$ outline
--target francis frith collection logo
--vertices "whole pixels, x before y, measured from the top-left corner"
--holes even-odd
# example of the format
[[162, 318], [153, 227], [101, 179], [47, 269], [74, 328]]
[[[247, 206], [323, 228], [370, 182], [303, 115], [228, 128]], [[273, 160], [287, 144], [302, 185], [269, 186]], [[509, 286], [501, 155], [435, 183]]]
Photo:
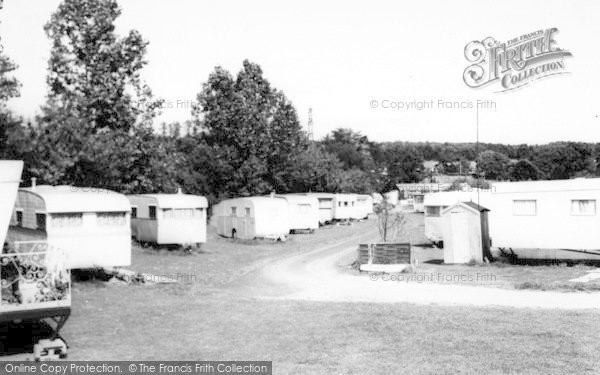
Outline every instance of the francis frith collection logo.
[[559, 32], [557, 28], [541, 29], [501, 43], [490, 36], [480, 41], [473, 41], [466, 45], [464, 53], [466, 58], [471, 64], [464, 70], [463, 79], [466, 85], [473, 88], [477, 88], [491, 84], [497, 84], [501, 87], [497, 92], [507, 91], [522, 87], [542, 78], [568, 73], [565, 66], [565, 58], [573, 55], [567, 50], [559, 48], [554, 36]]

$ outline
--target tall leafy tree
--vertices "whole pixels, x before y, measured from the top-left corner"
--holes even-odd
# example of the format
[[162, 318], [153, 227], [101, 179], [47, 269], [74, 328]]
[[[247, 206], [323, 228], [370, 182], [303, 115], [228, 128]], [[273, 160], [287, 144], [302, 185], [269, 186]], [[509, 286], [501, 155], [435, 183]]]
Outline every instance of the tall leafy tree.
[[235, 78], [227, 71], [218, 67], [210, 75], [198, 96], [199, 106], [192, 112], [196, 122], [202, 122], [204, 138], [209, 146], [229, 164], [230, 174], [222, 174], [219, 178], [219, 185], [227, 191], [240, 195], [261, 194], [274, 190], [284, 192], [290, 189], [285, 178], [293, 156], [307, 148], [307, 141], [292, 105], [282, 92], [272, 88], [259, 65], [245, 60], [242, 69]]
[[357, 168], [365, 170], [369, 170], [374, 168], [373, 156], [371, 153], [372, 146], [367, 137], [359, 133], [346, 128], [338, 128], [324, 138], [322, 142], [326, 151], [336, 155], [339, 160], [343, 163], [343, 168], [348, 169]]
[[81, 126], [89, 127], [93, 129], [129, 130], [144, 111], [144, 103], [134, 103], [134, 97], [143, 96], [144, 87], [140, 79], [140, 71], [146, 62], [144, 58], [148, 42], [135, 30], [130, 31], [125, 37], [119, 37], [115, 32], [114, 24], [121, 12], [116, 0], [64, 0], [44, 28], [52, 43], [47, 81], [50, 89], [46, 114], [52, 114], [54, 109], [76, 111], [82, 122]]
[[[21, 120], [17, 118], [7, 109], [6, 102], [10, 99], [19, 96], [19, 90], [20, 84], [13, 74], [18, 67], [3, 51], [0, 43], [0, 158], [15, 158], [19, 157], [19, 151], [23, 145], [22, 144], [23, 136], [21, 126]], [[3, 1], [0, 0], [0, 11], [3, 6]]]
[[342, 167], [342, 163], [336, 158], [336, 156], [325, 151], [321, 145], [312, 142], [306, 150], [293, 156], [292, 161], [292, 165], [289, 169], [288, 179], [289, 179], [288, 185], [293, 192], [336, 192], [341, 190], [340, 185]]
[[[161, 103], [153, 98], [151, 90], [140, 80], [140, 71], [146, 63], [145, 58], [147, 43], [137, 31], [133, 30], [123, 37], [116, 35], [114, 23], [121, 13], [116, 0], [63, 0], [44, 28], [52, 43], [47, 80], [49, 88], [48, 99], [38, 120], [37, 159], [32, 168], [33, 173], [47, 183], [71, 183], [119, 188], [125, 191], [134, 191], [144, 188], [155, 190], [162, 184], [155, 185], [129, 174], [128, 166], [147, 165], [155, 155], [164, 152], [155, 142], [152, 133], [152, 121], [159, 109]], [[169, 161], [162, 156], [158, 161]]]

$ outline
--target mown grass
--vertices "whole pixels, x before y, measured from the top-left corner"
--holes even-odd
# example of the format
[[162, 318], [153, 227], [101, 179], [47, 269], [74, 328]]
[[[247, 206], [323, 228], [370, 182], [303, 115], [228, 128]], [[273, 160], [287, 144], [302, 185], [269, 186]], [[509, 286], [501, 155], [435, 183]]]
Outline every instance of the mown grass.
[[85, 297], [76, 300], [72, 317], [64, 332], [71, 345], [70, 359], [118, 359], [129, 360], [158, 359], [273, 360], [275, 373], [368, 374], [392, 373], [397, 374], [482, 373], [491, 374], [518, 373], [535, 374], [598, 373], [597, 353], [600, 349], [600, 331], [596, 328], [600, 313], [589, 311], [582, 312], [488, 308], [420, 306], [405, 304], [330, 303], [254, 300], [227, 293], [203, 294], [188, 289], [169, 286], [129, 286], [84, 284], [78, 286], [78, 294]]
[[600, 316], [597, 311], [558, 311], [526, 309], [422, 306], [405, 304], [332, 303], [320, 302], [257, 300], [244, 295], [240, 285], [253, 281], [254, 273], [264, 262], [339, 241], [374, 226], [373, 221], [348, 227], [336, 227], [319, 231], [313, 235], [297, 235], [286, 243], [254, 242], [250, 244], [219, 238], [213, 233], [202, 251], [188, 255], [175, 251], [134, 248], [132, 270], [157, 274], [191, 274], [197, 278], [174, 284], [128, 284], [93, 282], [74, 282], [72, 315], [62, 333], [70, 345], [70, 360], [273, 360], [275, 374], [301, 373], [332, 374], [521, 374], [599, 373], [600, 331], [597, 326]]

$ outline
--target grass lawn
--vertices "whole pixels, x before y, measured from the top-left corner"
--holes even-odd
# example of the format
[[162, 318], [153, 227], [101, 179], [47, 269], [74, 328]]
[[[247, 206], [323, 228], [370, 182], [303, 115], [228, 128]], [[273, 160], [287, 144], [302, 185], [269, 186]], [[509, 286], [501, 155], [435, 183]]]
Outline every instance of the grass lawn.
[[415, 271], [417, 274], [432, 275], [435, 282], [477, 285], [510, 289], [532, 289], [562, 291], [600, 291], [600, 278], [584, 283], [569, 282], [569, 280], [585, 275], [591, 271], [600, 271], [598, 267], [579, 264], [573, 266], [559, 265], [513, 265], [501, 260], [489, 264], [475, 265], [443, 265], [443, 250], [433, 248], [413, 247], [413, 256], [420, 261]]
[[374, 221], [319, 230], [313, 235], [295, 235], [286, 243], [243, 243], [211, 236], [203, 251], [190, 255], [162, 250], [133, 248], [133, 270], [160, 274], [195, 274], [199, 279], [173, 284], [151, 285], [133, 285], [96, 282], [76, 282], [73, 291], [73, 313], [63, 332], [70, 345], [70, 360], [110, 359], [133, 360], [151, 359], [212, 360], [273, 360], [275, 373], [321, 373], [325, 374], [412, 373], [427, 374], [454, 373], [514, 373], [537, 374], [600, 373], [597, 355], [600, 350], [600, 313], [593, 311], [562, 311], [459, 307], [420, 306], [407, 304], [326, 303], [316, 302], [256, 300], [239, 293], [238, 285], [252, 279], [254, 270], [266, 260], [307, 250], [315, 246], [330, 244], [373, 226]]
[[406, 304], [318, 303], [310, 302], [253, 300], [227, 293], [201, 294], [189, 288], [174, 288], [170, 286], [136, 286], [85, 283], [78, 285], [72, 317], [63, 333], [70, 343], [70, 360], [94, 359], [273, 360], [275, 373], [436, 373], [520, 373], [535, 374], [596, 373], [600, 371], [597, 355], [600, 349], [599, 313], [590, 311], [577, 312], [486, 308], [419, 306]]

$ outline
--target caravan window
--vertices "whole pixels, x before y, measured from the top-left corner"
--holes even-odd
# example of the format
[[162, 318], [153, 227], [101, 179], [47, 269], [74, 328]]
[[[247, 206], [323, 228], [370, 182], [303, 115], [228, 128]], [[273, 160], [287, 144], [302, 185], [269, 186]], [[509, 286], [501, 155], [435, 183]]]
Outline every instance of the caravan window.
[[149, 219], [152, 220], [156, 220], [156, 206], [152, 205], [150, 205], [148, 206], [149, 210]]
[[189, 219], [193, 218], [194, 214], [194, 209], [163, 209], [163, 218], [171, 220], [172, 219]]
[[16, 218], [18, 228], [23, 226], [23, 210], [17, 210], [16, 213]]
[[344, 201], [344, 207], [348, 207], [348, 203], [350, 203], [348, 201]]
[[131, 210], [131, 218], [133, 219], [137, 218], [137, 207], [132, 207]]
[[126, 219], [126, 214], [123, 212], [100, 212], [96, 214], [96, 221], [98, 226], [121, 226], [125, 225]]
[[246, 207], [245, 210], [245, 215], [246, 217], [250, 217], [251, 216], [251, 212], [249, 207]]
[[513, 216], [533, 216], [537, 215], [537, 200], [513, 200]]
[[591, 216], [596, 215], [596, 200], [571, 200], [571, 214], [577, 216]]
[[237, 207], [231, 207], [231, 215], [233, 216], [237, 216]]
[[50, 225], [57, 228], [64, 227], [80, 227], [83, 223], [83, 213], [55, 213], [51, 215], [51, 220]]
[[332, 200], [327, 200], [323, 199], [318, 201], [319, 203], [319, 208], [332, 208]]
[[36, 213], [36, 229], [39, 230], [46, 230], [46, 214], [42, 213]]

